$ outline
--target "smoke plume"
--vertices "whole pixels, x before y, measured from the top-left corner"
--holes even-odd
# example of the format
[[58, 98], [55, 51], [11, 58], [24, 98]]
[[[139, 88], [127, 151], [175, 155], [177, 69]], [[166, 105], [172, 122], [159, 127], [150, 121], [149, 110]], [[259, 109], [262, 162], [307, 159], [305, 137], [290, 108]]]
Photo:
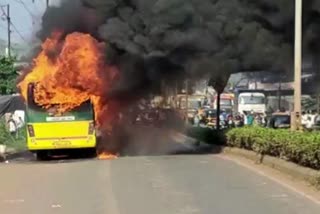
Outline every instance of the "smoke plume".
[[[259, 70], [269, 70], [285, 72], [290, 71], [292, 67], [294, 30], [294, 1], [288, 0], [163, 0], [64, 0], [59, 7], [50, 7], [43, 16], [42, 30], [38, 34], [40, 38], [44, 39], [56, 28], [63, 29], [66, 34], [76, 31], [88, 33], [109, 44], [107, 51], [108, 62], [116, 65], [120, 68], [121, 78], [118, 85], [112, 91], [111, 96], [127, 96], [131, 94], [141, 94], [158, 87], [161, 80], [170, 80], [186, 76], [190, 78], [213, 77], [242, 71]], [[304, 39], [303, 43], [305, 56], [319, 56], [320, 16], [320, 0], [309, 0], [304, 2]]]

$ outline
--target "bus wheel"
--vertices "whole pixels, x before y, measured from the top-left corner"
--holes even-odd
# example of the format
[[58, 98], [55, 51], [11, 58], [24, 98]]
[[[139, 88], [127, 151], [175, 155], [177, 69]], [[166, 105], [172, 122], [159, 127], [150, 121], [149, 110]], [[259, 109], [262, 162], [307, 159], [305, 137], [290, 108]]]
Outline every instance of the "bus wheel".
[[38, 161], [43, 161], [48, 160], [48, 152], [46, 151], [37, 151], [36, 156]]
[[97, 154], [96, 148], [90, 148], [92, 149], [87, 149], [87, 153], [86, 153], [89, 158], [94, 158], [98, 155]]

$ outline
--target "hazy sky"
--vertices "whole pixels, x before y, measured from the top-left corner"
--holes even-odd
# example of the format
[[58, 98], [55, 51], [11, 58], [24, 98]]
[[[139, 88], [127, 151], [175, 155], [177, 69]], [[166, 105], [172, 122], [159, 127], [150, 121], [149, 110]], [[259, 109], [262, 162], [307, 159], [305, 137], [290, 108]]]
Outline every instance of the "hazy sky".
[[[11, 37], [13, 42], [17, 42], [22, 43], [30, 42], [34, 33], [39, 26], [41, 19], [41, 17], [46, 7], [46, 0], [34, 0], [34, 4], [32, 0], [0, 0], [0, 5], [10, 4], [10, 12], [11, 20], [13, 24], [18, 30], [11, 26], [11, 30], [12, 32]], [[6, 17], [2, 10], [0, 10], [0, 38], [7, 41], [7, 24]], [[7, 8], [3, 6], [3, 9], [6, 13]], [[49, 0], [53, 3], [59, 0]], [[21, 36], [17, 33], [20, 32]]]

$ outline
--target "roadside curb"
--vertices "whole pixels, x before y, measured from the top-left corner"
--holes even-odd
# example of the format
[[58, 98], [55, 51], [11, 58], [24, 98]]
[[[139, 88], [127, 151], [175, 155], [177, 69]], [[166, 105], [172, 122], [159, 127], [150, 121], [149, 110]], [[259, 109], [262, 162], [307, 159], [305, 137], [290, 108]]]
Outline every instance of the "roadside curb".
[[222, 150], [224, 154], [231, 155], [239, 156], [253, 161], [257, 164], [262, 164], [271, 168], [275, 169], [292, 177], [295, 179], [306, 181], [312, 184], [319, 183], [320, 177], [320, 171], [298, 165], [294, 163], [274, 157], [266, 155], [260, 155], [253, 151], [230, 147], [223, 147]]
[[17, 152], [14, 148], [8, 147], [7, 147], [5, 152], [4, 154], [0, 154], [0, 163], [3, 162], [7, 161], [8, 158], [13, 155], [17, 153]]
[[[214, 145], [209, 144], [202, 142], [199, 144], [204, 145], [211, 146], [210, 153], [222, 153], [226, 155], [242, 157], [252, 161], [257, 164], [261, 164], [269, 167], [286, 174], [293, 178], [298, 180], [305, 181], [319, 188], [320, 182], [320, 170], [315, 170], [310, 168], [304, 167], [299, 165], [285, 160], [270, 156], [266, 155], [257, 154], [256, 152], [248, 150], [233, 147]], [[194, 139], [197, 143], [197, 140], [188, 136], [184, 136], [189, 139]]]

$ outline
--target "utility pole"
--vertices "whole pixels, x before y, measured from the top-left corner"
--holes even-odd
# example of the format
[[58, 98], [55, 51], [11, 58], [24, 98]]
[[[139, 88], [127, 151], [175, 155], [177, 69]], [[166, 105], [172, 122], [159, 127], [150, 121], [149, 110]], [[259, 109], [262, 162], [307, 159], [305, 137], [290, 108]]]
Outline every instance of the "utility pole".
[[174, 108], [177, 109], [178, 107], [178, 82], [176, 79], [175, 83], [175, 87], [174, 91], [175, 89], [174, 94]]
[[7, 4], [7, 15], [6, 13], [7, 23], [8, 43], [8, 57], [11, 57], [11, 28], [10, 30], [11, 23], [10, 10], [10, 6], [11, 5]]
[[317, 92], [316, 98], [317, 104], [317, 114], [320, 114], [320, 96]]
[[221, 91], [217, 91], [217, 105], [216, 110], [217, 108], [216, 124], [216, 130], [220, 130], [220, 121], [221, 123], [220, 118], [221, 109], [220, 111], [221, 108], [220, 107], [221, 95]]
[[[10, 30], [11, 24], [10, 9], [10, 5], [8, 4], [4, 5], [0, 5], [1, 10], [3, 14], [4, 14], [7, 21], [7, 50], [8, 57], [11, 57], [11, 28]], [[2, 8], [6, 7], [6, 11]]]
[[186, 117], [186, 121], [185, 121], [188, 126], [189, 121], [188, 118], [189, 101], [189, 94], [188, 96], [189, 90], [189, 83], [188, 78], [185, 83], [186, 87], [186, 103], [185, 108], [186, 106], [186, 113], [185, 111]]
[[301, 80], [302, 48], [302, 0], [295, 0], [295, 46], [294, 61], [295, 59], [294, 66], [294, 111], [291, 116], [292, 120], [291, 119], [291, 124], [292, 130], [295, 130], [300, 129], [301, 125]]
[[278, 110], [281, 111], [281, 89], [282, 91], [281, 86], [281, 80], [278, 84]]
[[46, 0], [46, 8], [50, 7], [49, 6], [49, 0]]

